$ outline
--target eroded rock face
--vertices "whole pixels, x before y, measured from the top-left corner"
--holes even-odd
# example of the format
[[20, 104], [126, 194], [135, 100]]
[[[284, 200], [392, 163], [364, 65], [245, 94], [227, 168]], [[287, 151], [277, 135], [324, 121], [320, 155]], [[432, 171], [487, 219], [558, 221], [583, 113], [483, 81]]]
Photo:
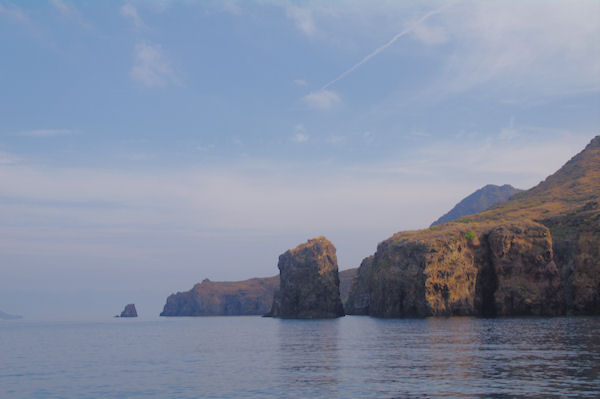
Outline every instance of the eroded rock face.
[[262, 315], [270, 310], [275, 290], [279, 287], [279, 276], [263, 278], [256, 278], [235, 282], [213, 282], [207, 279], [196, 285], [190, 291], [174, 293], [168, 297], [161, 316], [215, 316], [254, 315]]
[[524, 315], [546, 315], [550, 316], [564, 314], [565, 309], [563, 300], [564, 296], [558, 269], [554, 261], [551, 237], [549, 230], [544, 225], [525, 224], [527, 225], [505, 225], [496, 227], [489, 232], [487, 240], [490, 252], [490, 260], [494, 270], [497, 287], [494, 296], [495, 313], [501, 316]]
[[556, 264], [558, 265], [564, 288], [564, 299], [568, 314], [579, 315], [600, 315], [600, 207], [597, 201], [591, 201], [575, 212], [570, 215], [547, 219], [542, 221], [551, 231]]
[[533, 222], [523, 222], [498, 225], [475, 232], [464, 228], [438, 235], [424, 237], [400, 233], [379, 244], [376, 254], [364, 260], [359, 270], [346, 305], [347, 314], [366, 314], [378, 317], [416, 317], [462, 315], [483, 316], [506, 315], [558, 315], [565, 311], [562, 305], [562, 289], [559, 272], [552, 255], [552, 244], [548, 228]]
[[344, 316], [344, 311], [340, 296], [337, 260], [335, 246], [324, 237], [319, 237], [310, 240], [306, 243], [286, 252], [279, 257], [278, 267], [280, 271], [280, 287], [274, 296], [271, 311], [265, 316], [284, 318], [334, 318]]
[[120, 317], [136, 317], [138, 316], [135, 304], [128, 304], [128, 306], [127, 304], [122, 312], [121, 311]]

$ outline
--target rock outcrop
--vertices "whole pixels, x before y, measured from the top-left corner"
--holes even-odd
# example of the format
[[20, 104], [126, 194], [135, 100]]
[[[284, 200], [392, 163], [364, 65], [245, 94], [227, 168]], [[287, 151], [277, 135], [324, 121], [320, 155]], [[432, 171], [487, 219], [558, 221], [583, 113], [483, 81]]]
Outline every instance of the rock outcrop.
[[119, 317], [124, 318], [124, 317], [131, 318], [138, 317], [137, 311], [135, 305], [136, 304], [127, 304], [124, 309], [121, 313]]
[[275, 290], [279, 287], [279, 276], [264, 278], [256, 278], [235, 282], [213, 282], [207, 279], [196, 285], [189, 291], [173, 294], [168, 297], [161, 316], [215, 316], [262, 315], [270, 310]]
[[287, 251], [279, 257], [278, 267], [280, 271], [280, 287], [274, 296], [271, 311], [264, 316], [270, 317], [289, 318], [334, 318], [344, 316], [344, 311], [340, 295], [337, 260], [335, 246], [324, 237], [319, 237], [310, 240], [294, 249]]
[[465, 315], [488, 316], [587, 314], [600, 314], [600, 177], [600, 137], [596, 137], [585, 149], [554, 174], [532, 189], [515, 195], [509, 200], [481, 213], [424, 230], [398, 233], [378, 245], [376, 253], [362, 262], [352, 286], [346, 306], [346, 314], [365, 314], [381, 317], [421, 317], [433, 315]]
[[[279, 287], [280, 276], [263, 278], [255, 278], [243, 281], [225, 282], [214, 282], [207, 279], [193, 287], [190, 291], [176, 293], [168, 297], [161, 316], [226, 316], [249, 315], [263, 315], [271, 310], [274, 293]], [[340, 288], [340, 294], [343, 304], [347, 299], [354, 276], [357, 271], [357, 267], [339, 272]]]
[[432, 226], [451, 221], [487, 210], [492, 206], [505, 201], [514, 195], [522, 191], [507, 184], [501, 186], [489, 184], [479, 189], [462, 200], [448, 212], [432, 223]]

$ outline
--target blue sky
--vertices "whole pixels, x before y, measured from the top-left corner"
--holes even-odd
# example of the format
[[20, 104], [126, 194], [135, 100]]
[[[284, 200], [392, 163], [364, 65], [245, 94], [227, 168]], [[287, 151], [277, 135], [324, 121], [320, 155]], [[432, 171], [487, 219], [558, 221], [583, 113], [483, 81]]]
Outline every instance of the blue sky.
[[276, 274], [277, 255], [315, 235], [325, 235], [336, 244], [341, 269], [354, 267], [375, 250], [376, 244], [398, 230], [424, 228], [465, 196], [489, 182], [529, 188], [560, 167], [600, 131], [600, 3], [596, 1], [411, 2], [173, 1], [0, 1], [0, 216], [1, 309], [39, 317], [50, 313], [65, 317], [116, 313], [122, 302], [137, 301], [141, 314], [157, 315], [167, 295], [208, 277], [214, 280], [232, 280]]

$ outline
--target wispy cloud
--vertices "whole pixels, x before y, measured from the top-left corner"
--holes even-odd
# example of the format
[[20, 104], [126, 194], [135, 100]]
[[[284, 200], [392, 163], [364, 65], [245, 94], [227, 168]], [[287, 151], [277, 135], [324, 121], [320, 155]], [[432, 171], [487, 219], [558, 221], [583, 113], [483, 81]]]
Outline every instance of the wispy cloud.
[[305, 127], [301, 124], [299, 124], [295, 126], [294, 130], [294, 134], [291, 139], [293, 142], [298, 143], [303, 143], [308, 141], [310, 137], [307, 133]]
[[83, 28], [87, 30], [93, 30], [92, 25], [85, 19], [81, 13], [75, 6], [68, 4], [61, 0], [50, 0], [50, 4], [63, 16], [71, 19], [81, 26]]
[[425, 24], [425, 21], [421, 21], [421, 23], [416, 24], [412, 30], [412, 34], [418, 39], [424, 43], [430, 45], [440, 44], [448, 41], [448, 37], [447, 33], [443, 27], [439, 26], [432, 27]]
[[295, 85], [303, 87], [307, 86], [308, 84], [305, 80], [301, 79], [295, 79], [293, 82]]
[[313, 36], [316, 31], [316, 27], [313, 15], [311, 9], [299, 7], [294, 5], [288, 5], [286, 8], [286, 13], [287, 17], [293, 20], [297, 28], [302, 32], [308, 36]]
[[307, 94], [302, 99], [307, 105], [313, 108], [324, 110], [330, 109], [341, 102], [339, 95], [335, 91], [322, 89], [318, 91]]
[[324, 90], [345, 77], [377, 55], [389, 47], [402, 37], [410, 33], [423, 22], [432, 16], [439, 13], [448, 6], [446, 5], [438, 8], [425, 14], [420, 18], [411, 24], [403, 30], [394, 36], [387, 42], [370, 53], [358, 62], [335, 78], [324, 85], [321, 90]]
[[120, 9], [120, 14], [131, 21], [137, 29], [142, 29], [146, 28], [145, 23], [139, 15], [136, 7], [131, 4], [126, 3]]
[[38, 137], [42, 138], [49, 137], [64, 136], [78, 134], [79, 132], [78, 130], [68, 129], [35, 129], [31, 130], [21, 131], [14, 134], [18, 136], [31, 137]]
[[19, 157], [13, 154], [0, 150], [0, 165], [9, 165], [14, 164], [20, 161]]
[[162, 87], [171, 84], [180, 84], [179, 80], [172, 67], [170, 62], [164, 54], [161, 46], [142, 42], [136, 45], [134, 51], [134, 64], [130, 72], [131, 77], [137, 82], [147, 87]]
[[600, 13], [600, 3], [592, 1], [575, 2], [550, 2], [542, 4], [537, 2], [511, 2], [509, 7], [503, 2], [475, 2], [457, 3], [440, 21], [453, 42], [461, 44], [449, 58], [443, 60], [444, 70], [430, 90], [441, 95], [459, 93], [486, 85], [486, 93], [499, 96], [498, 92], [509, 93], [515, 102], [532, 102], [535, 97], [547, 99], [588, 91], [600, 91], [600, 34], [600, 25], [597, 20]]
[[16, 21], [24, 23], [30, 23], [29, 17], [17, 6], [13, 4], [8, 3], [8, 5], [4, 5], [0, 3], [0, 14], [5, 16]]

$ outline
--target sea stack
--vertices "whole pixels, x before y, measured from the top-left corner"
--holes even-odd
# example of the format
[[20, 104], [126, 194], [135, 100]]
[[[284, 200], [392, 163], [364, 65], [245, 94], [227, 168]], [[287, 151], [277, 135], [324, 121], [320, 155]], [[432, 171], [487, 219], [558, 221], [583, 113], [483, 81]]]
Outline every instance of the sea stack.
[[120, 317], [137, 317], [138, 315], [136, 309], [135, 304], [128, 304], [128, 306], [127, 304], [122, 312], [121, 311]]
[[332, 243], [324, 237], [317, 237], [291, 250], [287, 251], [279, 257], [278, 267], [280, 271], [280, 288], [275, 293], [271, 310], [265, 317], [309, 319], [318, 318], [335, 318], [344, 316], [344, 309], [340, 297], [338, 267], [337, 263], [336, 250]]

